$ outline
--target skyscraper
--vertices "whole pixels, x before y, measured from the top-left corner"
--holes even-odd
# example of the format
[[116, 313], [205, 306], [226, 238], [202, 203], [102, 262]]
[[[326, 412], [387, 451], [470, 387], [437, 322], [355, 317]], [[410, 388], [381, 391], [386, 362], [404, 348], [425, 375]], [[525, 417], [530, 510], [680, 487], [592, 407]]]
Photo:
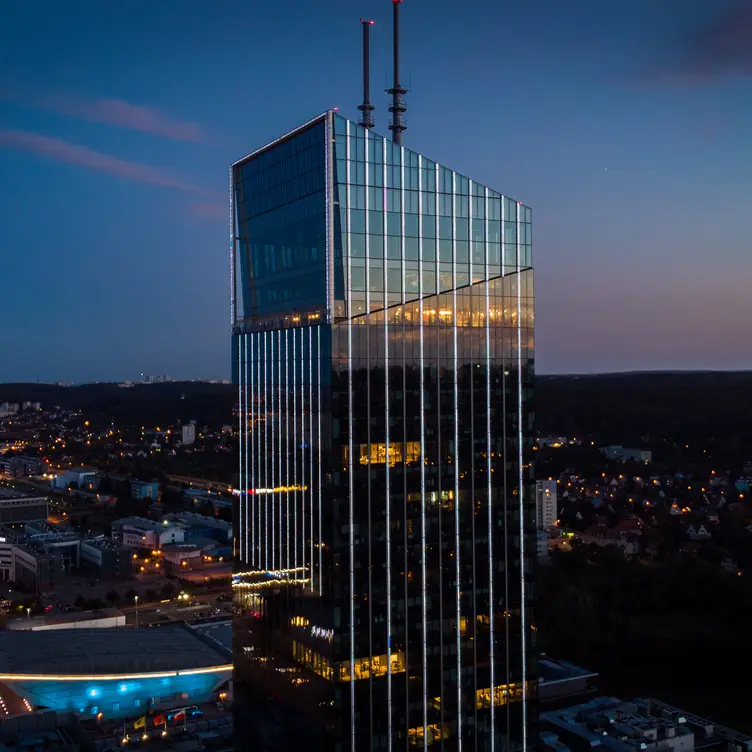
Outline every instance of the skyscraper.
[[428, 746], [444, 750], [508, 750], [533, 748], [537, 662], [532, 608], [536, 505], [530, 461], [533, 305], [530, 208], [329, 111], [240, 160], [231, 167], [233, 355], [239, 394], [241, 449], [236, 554], [235, 692], [238, 747], [259, 750], [405, 750]]

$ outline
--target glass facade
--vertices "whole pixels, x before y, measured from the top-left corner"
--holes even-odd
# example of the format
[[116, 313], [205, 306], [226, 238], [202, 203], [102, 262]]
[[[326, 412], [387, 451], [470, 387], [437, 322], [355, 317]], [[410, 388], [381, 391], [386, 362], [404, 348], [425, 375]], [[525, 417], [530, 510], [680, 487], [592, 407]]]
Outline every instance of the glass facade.
[[[531, 209], [330, 112], [232, 166], [233, 254], [235, 259], [234, 354], [239, 390], [241, 442], [235, 593], [240, 612], [235, 625], [235, 691], [239, 704], [238, 743], [254, 739], [254, 749], [287, 750], [300, 743], [313, 750], [522, 749], [533, 748], [537, 667], [534, 621], [535, 504], [531, 464], [533, 353]], [[261, 253], [263, 246], [264, 274], [286, 292], [271, 301], [256, 265]], [[279, 258], [304, 259], [302, 267], [280, 265]], [[281, 166], [282, 179], [254, 162]], [[287, 217], [277, 224], [265, 215]]]

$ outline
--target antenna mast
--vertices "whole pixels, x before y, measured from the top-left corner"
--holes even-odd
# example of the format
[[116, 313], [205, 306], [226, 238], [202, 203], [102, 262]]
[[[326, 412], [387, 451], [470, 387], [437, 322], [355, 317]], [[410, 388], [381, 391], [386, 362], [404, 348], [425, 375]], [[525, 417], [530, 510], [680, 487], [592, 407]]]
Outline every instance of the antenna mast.
[[389, 125], [394, 143], [402, 145], [402, 133], [407, 127], [401, 118], [407, 109], [404, 98], [407, 90], [401, 86], [399, 66], [400, 62], [399, 49], [399, 13], [402, 0], [392, 0], [393, 10], [394, 78], [393, 87], [386, 92], [392, 95], [392, 103], [389, 109], [393, 116], [392, 121]]
[[370, 26], [374, 24], [374, 20], [367, 20], [360, 18], [363, 29], [363, 102], [358, 108], [362, 113], [359, 124], [367, 130], [374, 127], [375, 123], [373, 119], [372, 113], [375, 108], [370, 102]]

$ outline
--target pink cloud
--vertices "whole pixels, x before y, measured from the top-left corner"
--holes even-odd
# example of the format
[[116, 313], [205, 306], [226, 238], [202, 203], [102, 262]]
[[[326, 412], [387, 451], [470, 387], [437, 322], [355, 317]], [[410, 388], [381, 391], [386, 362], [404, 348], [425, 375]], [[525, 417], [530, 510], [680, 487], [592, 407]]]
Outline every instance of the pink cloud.
[[12, 100], [24, 105], [93, 122], [100, 123], [156, 135], [179, 141], [202, 142], [206, 140], [205, 135], [199, 125], [193, 122], [180, 120], [172, 117], [155, 107], [134, 104], [121, 99], [113, 98], [85, 99], [71, 94], [39, 95], [31, 95], [27, 92], [7, 90], [2, 93], [3, 98]]
[[228, 205], [224, 205], [214, 202], [201, 202], [193, 204], [189, 207], [190, 212], [196, 216], [214, 219], [219, 219], [229, 221], [229, 210]]
[[215, 196], [215, 193], [194, 186], [151, 166], [120, 159], [103, 153], [56, 138], [27, 131], [13, 130], [0, 130], [0, 145], [33, 153], [62, 162], [73, 164], [139, 182], [171, 188], [207, 196]]

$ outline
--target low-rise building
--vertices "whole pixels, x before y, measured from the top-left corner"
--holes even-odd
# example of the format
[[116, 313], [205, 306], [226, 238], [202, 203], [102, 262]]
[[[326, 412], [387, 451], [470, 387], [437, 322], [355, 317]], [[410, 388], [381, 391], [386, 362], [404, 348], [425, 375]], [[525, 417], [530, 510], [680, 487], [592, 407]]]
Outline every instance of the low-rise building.
[[112, 537], [113, 541], [130, 549], [158, 549], [168, 543], [179, 543], [184, 541], [184, 526], [166, 522], [160, 523], [142, 517], [129, 517], [112, 522]]
[[132, 553], [128, 548], [116, 542], [102, 536], [81, 541], [81, 559], [82, 565], [102, 580], [113, 579], [127, 579], [132, 574]]
[[96, 490], [99, 483], [99, 477], [97, 469], [86, 467], [70, 468], [53, 477], [51, 484], [55, 489], [66, 489], [72, 486], [79, 489], [90, 490]]
[[221, 543], [227, 543], [232, 541], [233, 533], [232, 523], [227, 521], [191, 512], [183, 511], [166, 515], [163, 519], [163, 524], [179, 524], [185, 527], [184, 541], [188, 541], [198, 538], [212, 538]]
[[204, 557], [201, 546], [195, 543], [175, 543], [173, 544], [166, 544], [162, 549], [162, 559], [165, 570], [169, 573], [176, 573], [182, 571], [202, 568], [204, 564]]
[[130, 486], [130, 490], [132, 498], [137, 499], [157, 499], [159, 496], [159, 483], [156, 481], [148, 481], [132, 480]]
[[26, 495], [11, 489], [0, 488], [0, 524], [14, 524], [46, 519], [48, 514], [48, 501], [47, 497], [35, 495]]
[[546, 749], [586, 750], [596, 746], [619, 752], [692, 752], [696, 750], [733, 750], [737, 752], [752, 752], [752, 737], [718, 725], [713, 722], [654, 699], [637, 699], [627, 702], [611, 697], [598, 697], [589, 701], [561, 709], [542, 712], [539, 718], [541, 737]]

